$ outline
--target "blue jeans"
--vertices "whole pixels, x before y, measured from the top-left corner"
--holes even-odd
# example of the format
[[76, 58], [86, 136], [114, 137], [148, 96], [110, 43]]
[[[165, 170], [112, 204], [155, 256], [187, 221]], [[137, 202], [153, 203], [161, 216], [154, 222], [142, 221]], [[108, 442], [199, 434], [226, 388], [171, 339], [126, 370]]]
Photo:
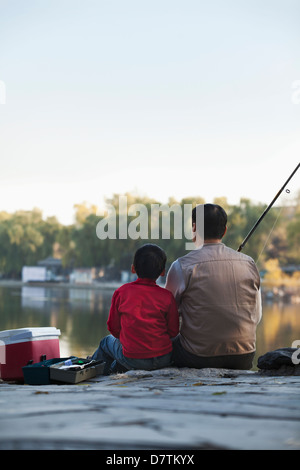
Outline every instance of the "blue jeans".
[[123, 372], [134, 369], [147, 370], [153, 370], [171, 366], [171, 361], [172, 353], [156, 357], [142, 359], [130, 358], [123, 356], [122, 346], [119, 340], [112, 335], [108, 335], [101, 340], [98, 348], [94, 353], [92, 357], [93, 360], [102, 361], [106, 362], [104, 370], [104, 375], [108, 375], [110, 373]]

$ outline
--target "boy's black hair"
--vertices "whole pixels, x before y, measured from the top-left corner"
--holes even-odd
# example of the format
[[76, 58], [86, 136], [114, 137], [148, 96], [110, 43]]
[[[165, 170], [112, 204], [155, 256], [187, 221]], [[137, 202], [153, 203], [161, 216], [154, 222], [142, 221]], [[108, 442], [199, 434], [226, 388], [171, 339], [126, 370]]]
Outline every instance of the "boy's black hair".
[[[204, 240], [213, 239], [221, 239], [224, 235], [227, 223], [227, 215], [225, 211], [221, 206], [214, 204], [204, 204]], [[197, 205], [192, 211], [192, 222], [196, 224], [196, 213]]]
[[145, 244], [137, 250], [134, 256], [133, 264], [136, 272], [139, 278], [147, 278], [156, 280], [158, 278], [165, 268], [167, 257], [165, 252], [158, 246], [154, 244]]

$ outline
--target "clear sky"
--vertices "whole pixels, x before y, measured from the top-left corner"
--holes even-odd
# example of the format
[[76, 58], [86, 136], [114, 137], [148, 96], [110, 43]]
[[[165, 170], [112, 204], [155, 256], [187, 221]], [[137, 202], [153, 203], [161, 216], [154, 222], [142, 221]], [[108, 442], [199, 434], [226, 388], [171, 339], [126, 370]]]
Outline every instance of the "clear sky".
[[[56, 215], [62, 223], [71, 223], [74, 214], [73, 205], [84, 201], [101, 207], [105, 196], [134, 191], [166, 203], [171, 195], [179, 200], [189, 196], [203, 196], [209, 203], [214, 197], [227, 196], [229, 203], [237, 203], [242, 196], [255, 201], [269, 203], [300, 160], [300, 92], [300, 44], [300, 0], [0, 0], [0, 84], [3, 90], [0, 105], [0, 210], [11, 211], [41, 207], [45, 216]], [[291, 198], [300, 187], [300, 170], [289, 186]]]

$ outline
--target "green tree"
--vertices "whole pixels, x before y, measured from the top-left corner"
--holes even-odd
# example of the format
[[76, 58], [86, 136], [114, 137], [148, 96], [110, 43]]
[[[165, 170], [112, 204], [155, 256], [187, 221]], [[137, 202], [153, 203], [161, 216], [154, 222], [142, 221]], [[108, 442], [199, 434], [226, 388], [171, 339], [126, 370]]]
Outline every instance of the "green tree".
[[[96, 232], [97, 225], [105, 216], [99, 216], [96, 205], [84, 203], [75, 205], [75, 224], [65, 226], [60, 224], [55, 217], [43, 219], [41, 210], [35, 208], [31, 211], [20, 211], [10, 214], [4, 211], [0, 212], [0, 272], [11, 277], [19, 277], [23, 265], [34, 265], [40, 260], [49, 256], [60, 257], [65, 267], [104, 267], [109, 266], [117, 270], [130, 269], [134, 252], [141, 245], [148, 242], [158, 244], [167, 252], [168, 266], [177, 258], [187, 253], [185, 243], [191, 241], [183, 237], [175, 238], [175, 216], [171, 209], [169, 222], [170, 234], [163, 238], [161, 211], [152, 213], [154, 203], [161, 209], [162, 203], [151, 198], [127, 193], [127, 208], [136, 204], [142, 204], [146, 208], [148, 226], [143, 238], [132, 239], [128, 236], [121, 239], [120, 226], [123, 214], [119, 214], [119, 194], [115, 194], [105, 202], [114, 206], [116, 214], [116, 239], [99, 239]], [[300, 263], [300, 192], [289, 206], [273, 207], [268, 213], [243, 249], [244, 253], [250, 255], [256, 262], [259, 258], [259, 267], [262, 268], [268, 259], [277, 259], [280, 266], [289, 263]], [[236, 205], [230, 205], [225, 197], [214, 199], [214, 203], [221, 205], [228, 213], [228, 230], [223, 242], [236, 250], [263, 212], [266, 206], [262, 204], [255, 204], [249, 199], [241, 198], [240, 203]], [[166, 202], [169, 208], [179, 208], [181, 215], [185, 214], [185, 204], [197, 205], [206, 202], [200, 197], [187, 197], [179, 201], [172, 197]], [[132, 222], [137, 232], [142, 229], [137, 223], [140, 207], [136, 205], [137, 213], [127, 214], [127, 230]], [[182, 234], [191, 220], [184, 221], [182, 216], [181, 223]]]
[[[229, 207], [228, 214], [228, 231], [224, 238], [224, 242], [233, 249], [237, 249], [265, 210], [266, 206], [262, 204], [258, 204], [254, 205], [249, 199], [241, 198], [239, 206], [234, 205]], [[260, 257], [262, 264], [265, 257], [265, 251], [264, 249], [268, 236], [276, 218], [276, 215], [274, 211], [269, 211], [245, 245], [242, 251], [252, 257], [255, 261]]]
[[59, 225], [55, 218], [44, 221], [42, 217], [42, 213], [38, 208], [31, 211], [18, 211], [9, 216], [1, 214], [0, 233], [0, 270], [10, 277], [19, 277], [23, 266], [26, 265], [35, 265], [41, 259], [52, 254], [53, 246], [59, 229]]
[[293, 221], [290, 222], [287, 227], [287, 237], [289, 249], [288, 250], [288, 259], [291, 263], [293, 262], [299, 264], [300, 262], [300, 213], [296, 213]]

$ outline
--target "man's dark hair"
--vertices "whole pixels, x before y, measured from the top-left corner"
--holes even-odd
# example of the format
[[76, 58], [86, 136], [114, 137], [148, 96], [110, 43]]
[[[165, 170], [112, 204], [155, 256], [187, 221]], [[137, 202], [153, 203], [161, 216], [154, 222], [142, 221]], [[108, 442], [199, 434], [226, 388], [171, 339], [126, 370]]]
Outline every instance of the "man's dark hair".
[[154, 244], [145, 244], [137, 250], [134, 256], [133, 264], [136, 272], [139, 278], [147, 278], [156, 280], [158, 278], [165, 268], [167, 257], [165, 252], [158, 246]]
[[[227, 223], [227, 215], [225, 211], [221, 206], [214, 204], [204, 204], [204, 240], [213, 239], [221, 239], [224, 235]], [[196, 215], [197, 205], [192, 211], [192, 223], [196, 223]]]

